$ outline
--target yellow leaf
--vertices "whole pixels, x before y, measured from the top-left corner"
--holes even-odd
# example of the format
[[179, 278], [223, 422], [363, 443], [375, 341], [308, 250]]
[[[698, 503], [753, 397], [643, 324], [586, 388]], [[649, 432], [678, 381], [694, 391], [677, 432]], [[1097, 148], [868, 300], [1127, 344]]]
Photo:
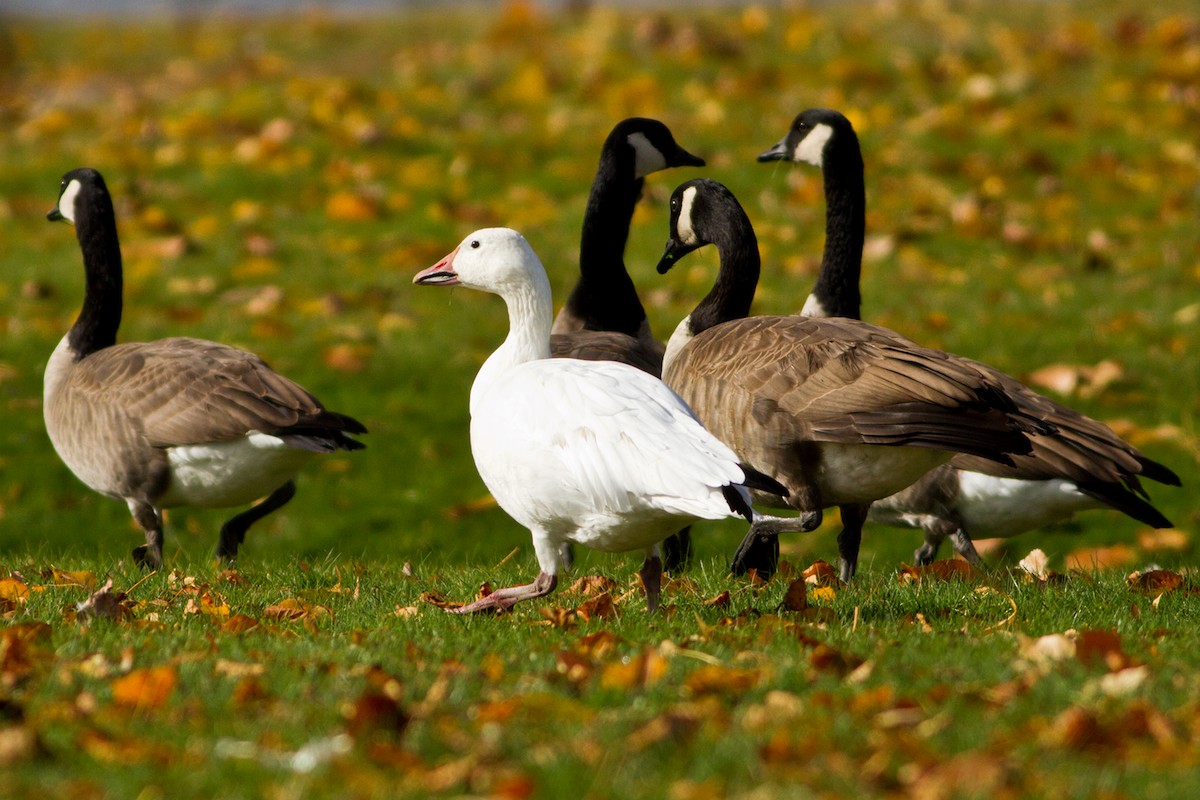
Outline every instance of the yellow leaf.
[[326, 216], [332, 220], [345, 221], [365, 221], [379, 218], [379, 204], [360, 194], [347, 191], [340, 191], [330, 196], [326, 202], [325, 209]]
[[29, 597], [30, 590], [27, 584], [21, 581], [11, 578], [0, 579], [0, 599], [15, 601], [24, 601]]

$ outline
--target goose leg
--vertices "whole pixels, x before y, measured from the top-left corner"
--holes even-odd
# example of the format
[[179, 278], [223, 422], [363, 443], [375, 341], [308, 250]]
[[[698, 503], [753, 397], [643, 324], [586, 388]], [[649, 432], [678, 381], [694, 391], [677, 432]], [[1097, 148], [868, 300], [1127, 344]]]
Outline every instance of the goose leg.
[[960, 525], [950, 536], [952, 542], [956, 552], [963, 556], [968, 562], [975, 566], [982, 566], [983, 562], [974, 545], [968, 532]]
[[779, 534], [785, 532], [809, 532], [820, 526], [823, 515], [821, 509], [806, 511], [795, 517], [780, 517], [760, 515], [756, 511], [750, 528], [735, 552], [731, 565], [731, 573], [737, 576], [745, 574], [752, 568], [762, 578], [769, 579], [776, 570], [779, 558]]
[[222, 562], [228, 563], [233, 561], [249, 527], [259, 520], [287, 504], [294, 497], [296, 490], [294, 481], [289, 480], [260, 503], [236, 515], [225, 523], [221, 528], [217, 554]]
[[663, 553], [663, 564], [665, 569], [673, 573], [685, 570], [691, 563], [693, 556], [693, 549], [689, 526], [661, 542]]
[[142, 529], [146, 539], [146, 544], [133, 549], [132, 554], [135, 561], [141, 568], [151, 570], [160, 570], [163, 566], [162, 552], [164, 540], [162, 515], [160, 511], [147, 503], [135, 500], [128, 500], [128, 506], [135, 521]]
[[559, 548], [559, 559], [564, 569], [569, 569], [573, 567], [574, 563], [574, 552], [572, 543], [568, 541], [562, 543]]
[[658, 608], [661, 585], [661, 578], [663, 570], [663, 562], [656, 544], [655, 548], [649, 548], [642, 566], [638, 572], [644, 586], [647, 600], [647, 609], [649, 613], [654, 614]]
[[533, 583], [500, 589], [481, 599], [461, 607], [444, 609], [449, 613], [460, 614], [468, 614], [486, 611], [504, 611], [521, 601], [541, 597], [553, 592], [557, 584], [557, 576], [541, 571]]
[[862, 530], [871, 503], [844, 505], [839, 507], [841, 512], [843, 527], [837, 538], [840, 558], [840, 579], [844, 582], [850, 581], [856, 573]]

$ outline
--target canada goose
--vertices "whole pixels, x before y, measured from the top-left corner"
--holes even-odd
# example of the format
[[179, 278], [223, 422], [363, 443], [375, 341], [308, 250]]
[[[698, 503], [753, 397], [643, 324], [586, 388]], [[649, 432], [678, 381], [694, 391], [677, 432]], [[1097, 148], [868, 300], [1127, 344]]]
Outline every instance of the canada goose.
[[[623, 260], [632, 218], [647, 175], [663, 169], [685, 166], [705, 166], [704, 160], [684, 150], [664, 123], [650, 118], [628, 118], [615, 125], [603, 144], [583, 220], [580, 245], [580, 277], [552, 327], [551, 350], [554, 357], [619, 361], [660, 377], [664, 345], [651, 332], [647, 317]], [[673, 571], [686, 564], [691, 552], [690, 532], [685, 530], [663, 542], [665, 567]], [[574, 560], [569, 543], [563, 553], [567, 566]]]
[[499, 295], [507, 305], [510, 322], [508, 338], [481, 366], [470, 392], [471, 448], [480, 475], [502, 509], [530, 530], [541, 572], [533, 583], [500, 590], [454, 611], [461, 613], [507, 609], [519, 601], [544, 596], [556, 588], [563, 543], [567, 541], [610, 552], [644, 549], [645, 557], [641, 572], [651, 613], [657, 606], [662, 566], [658, 542], [694, 519], [719, 519], [739, 514], [760, 524], [750, 507], [745, 485], [782, 493], [782, 485], [740, 466], [734, 453], [705, 430], [684, 403], [658, 379], [621, 362], [552, 358], [549, 345], [552, 314], [550, 283], [539, 259], [521, 233], [503, 227], [474, 231], [443, 259], [414, 276], [415, 284], [438, 286], [461, 285]]
[[269, 494], [265, 501], [233, 517], [221, 528], [218, 556], [232, 561], [250, 525], [290, 501], [296, 489], [291, 477], [317, 453], [364, 448], [346, 434], [367, 432], [364, 426], [352, 418], [326, 410], [316, 398], [248, 352], [214, 342], [188, 338], [169, 338], [146, 343], [115, 344], [122, 313], [122, 264], [113, 205], [103, 178], [95, 169], [80, 168], [63, 176], [58, 202], [47, 219], [73, 222], [83, 256], [87, 287], [80, 316], [49, 358], [44, 377], [44, 417], [49, 438], [61, 459], [75, 475], [96, 492], [125, 501], [135, 521], [145, 531], [146, 545], [133, 550], [139, 565], [162, 568], [163, 509], [176, 506], [223, 507], [243, 505]]
[[[658, 270], [664, 274], [683, 255], [711, 242], [717, 246], [722, 264], [713, 289], [680, 324], [668, 342], [663, 378], [695, 411], [700, 420], [748, 464], [782, 482], [790, 490], [785, 503], [817, 526], [824, 507], [839, 505], [844, 528], [838, 537], [842, 580], [849, 580], [855, 572], [862, 525], [871, 503], [898, 491], [959, 452], [1011, 464], [1010, 454], [1030, 451], [1025, 431], [1053, 429], [1021, 415], [1000, 384], [972, 362], [944, 352], [924, 348], [891, 331], [855, 320], [775, 316], [747, 317], [761, 270], [757, 242], [750, 221], [730, 191], [716, 181], [701, 178], [680, 185], [671, 197], [670, 237]], [[750, 560], [771, 558], [749, 535], [733, 560], [736, 572]], [[770, 571], [771, 563], [755, 564]]]
[[[932, 562], [942, 541], [949, 535], [956, 551], [973, 563], [981, 563], [970, 537], [1007, 537], [1070, 518], [1078, 510], [1112, 507], [1152, 527], [1171, 527], [1171, 522], [1149, 503], [1139, 476], [1179, 487], [1180, 479], [1172, 470], [1146, 457], [1101, 423], [1038, 394], [1011, 377], [980, 364], [992, 373], [1027, 414], [1055, 424], [1058, 434], [1032, 437], [1033, 449], [1029, 455], [1014, 456], [1011, 467], [964, 455], [926, 474], [913, 485], [872, 505], [868, 519], [892, 525], [923, 528], [926, 542], [913, 555], [919, 565]], [[784, 139], [758, 157], [759, 161], [784, 160], [809, 163], [823, 170], [826, 201], [826, 243], [819, 277], [802, 313], [808, 316], [860, 317], [859, 285], [864, 237], [865, 194], [863, 161], [859, 141], [850, 121], [837, 111], [812, 108], [798, 114]]]

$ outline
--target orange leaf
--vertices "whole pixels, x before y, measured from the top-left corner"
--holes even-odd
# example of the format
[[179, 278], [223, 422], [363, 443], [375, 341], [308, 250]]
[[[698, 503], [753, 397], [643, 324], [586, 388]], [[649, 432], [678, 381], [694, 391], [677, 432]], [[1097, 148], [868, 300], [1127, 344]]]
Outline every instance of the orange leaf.
[[818, 586], [838, 586], [841, 582], [835, 569], [829, 564], [822, 560], [818, 560], [804, 570], [801, 574], [806, 583]]
[[29, 587], [25, 582], [17, 580], [13, 578], [0, 579], [0, 599], [23, 602], [28, 598], [30, 591]]
[[238, 614], [229, 618], [221, 627], [223, 631], [235, 634], [239, 634], [258, 627], [260, 623], [256, 620], [244, 614]]
[[111, 683], [114, 702], [138, 710], [145, 710], [159, 708], [170, 697], [178, 681], [177, 669], [172, 666], [165, 665], [135, 670]]
[[704, 601], [704, 606], [715, 607], [719, 607], [723, 608], [729, 606], [731, 601], [731, 594], [727, 591], [722, 591], [720, 594], [708, 600]]
[[742, 695], [754, 688], [760, 682], [762, 675], [761, 670], [726, 667], [715, 665], [703, 665], [684, 678], [684, 685], [693, 695], [724, 694]]
[[352, 192], [342, 191], [329, 196], [325, 206], [325, 213], [331, 220], [346, 221], [363, 221], [377, 219], [380, 211], [378, 203], [362, 195]]

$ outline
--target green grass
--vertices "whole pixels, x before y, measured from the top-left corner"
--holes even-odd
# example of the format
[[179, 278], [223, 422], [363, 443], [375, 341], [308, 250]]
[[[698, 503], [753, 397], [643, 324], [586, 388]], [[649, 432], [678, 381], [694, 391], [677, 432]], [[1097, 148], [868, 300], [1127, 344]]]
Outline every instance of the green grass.
[[[58, 583], [48, 569], [86, 570], [128, 591], [140, 578], [127, 557], [139, 538], [123, 505], [87, 491], [58, 461], [41, 428], [41, 367], [77, 312], [83, 284], [71, 229], [44, 222], [63, 171], [85, 164], [102, 170], [116, 198], [127, 272], [124, 341], [187, 333], [245, 346], [370, 428], [367, 451], [329, 459], [300, 475], [298, 498], [249, 534], [235, 585], [209, 565], [222, 512], [171, 511], [165, 551], [178, 576], [156, 575], [134, 589], [132, 621], [81, 625], [63, 611], [88, 596], [82, 587], [50, 587], [6, 608], [7, 624], [50, 623], [49, 639], [0, 650], [0, 721], [39, 736], [42, 756], [0, 749], [0, 789], [79, 797], [501, 796], [676, 797], [870, 793], [1183, 796], [1195, 792], [1197, 627], [1192, 593], [1166, 594], [1157, 605], [1123, 585], [1124, 573], [1151, 563], [1187, 571], [1195, 562], [1197, 443], [1200, 162], [1197, 149], [1200, 19], [1186, 3], [1113, 3], [825, 5], [781, 11], [596, 11], [579, 15], [431, 12], [373, 19], [38, 21], [0, 19], [0, 415], [0, 565], [40, 587]], [[454, 620], [419, 599], [425, 591], [464, 601], [483, 583], [527, 582], [536, 571], [526, 532], [486, 503], [467, 445], [467, 393], [477, 366], [504, 336], [507, 322], [495, 297], [413, 289], [410, 277], [484, 224], [521, 228], [544, 259], [560, 300], [574, 281], [579, 225], [600, 143], [616, 120], [637, 114], [659, 117], [710, 167], [650, 176], [626, 256], [658, 334], [665, 337], [712, 281], [717, 255], [701, 250], [665, 279], [652, 273], [667, 232], [665, 201], [677, 183], [701, 173], [724, 181], [747, 207], [765, 255], [757, 312], [786, 314], [802, 305], [819, 261], [824, 214], [818, 175], [805, 167], [753, 163], [801, 109], [819, 104], [845, 110], [859, 129], [867, 166], [869, 252], [863, 280], [866, 318], [1024, 377], [1045, 364], [1118, 361], [1123, 376], [1100, 391], [1065, 397], [1180, 473], [1186, 488], [1150, 487], [1155, 503], [1185, 535], [1182, 550], [1142, 547], [1136, 521], [1096, 511], [1067, 527], [1020, 537], [987, 557], [999, 569], [980, 584], [901, 585], [894, 576], [920, 540], [913, 531], [869, 528], [858, 578], [810, 617], [776, 612], [784, 582], [757, 588], [726, 578], [724, 565], [740, 532], [734, 523], [697, 531], [696, 591], [667, 593], [675, 613], [647, 620], [636, 595], [619, 602], [620, 618], [549, 627], [538, 608], [580, 605], [565, 594], [499, 619]], [[1021, 639], [1071, 630], [1117, 630], [1119, 664], [1060, 662], [1037, 674], [1020, 662]], [[1037, 546], [1062, 570], [1072, 552], [1129, 545], [1119, 567], [1047, 587], [1021, 584], [1002, 570]], [[161, 707], [131, 712], [113, 700], [113, 683], [132, 668], [172, 666], [179, 683]], [[263, 627], [235, 635], [209, 614], [187, 612], [187, 574]], [[784, 542], [792, 564], [835, 558], [836, 518], [811, 535]], [[638, 557], [583, 554], [578, 572], [631, 581]], [[264, 608], [293, 597], [331, 609], [311, 624], [265, 620]], [[364, 719], [382, 685], [412, 720], [402, 734]], [[305, 774], [284, 763], [310, 742], [343, 744], [350, 750]], [[1129, 697], [1096, 688], [1109, 671], [1141, 663], [1148, 675]], [[582, 656], [584, 637], [607, 630], [619, 638], [606, 652]], [[330, 213], [345, 194], [366, 200], [362, 219]], [[256, 690], [221, 661], [263, 664]], [[644, 686], [630, 677], [638, 662], [662, 676]], [[739, 689], [710, 693], [704, 668]], [[728, 589], [729, 607], [702, 605]]]

